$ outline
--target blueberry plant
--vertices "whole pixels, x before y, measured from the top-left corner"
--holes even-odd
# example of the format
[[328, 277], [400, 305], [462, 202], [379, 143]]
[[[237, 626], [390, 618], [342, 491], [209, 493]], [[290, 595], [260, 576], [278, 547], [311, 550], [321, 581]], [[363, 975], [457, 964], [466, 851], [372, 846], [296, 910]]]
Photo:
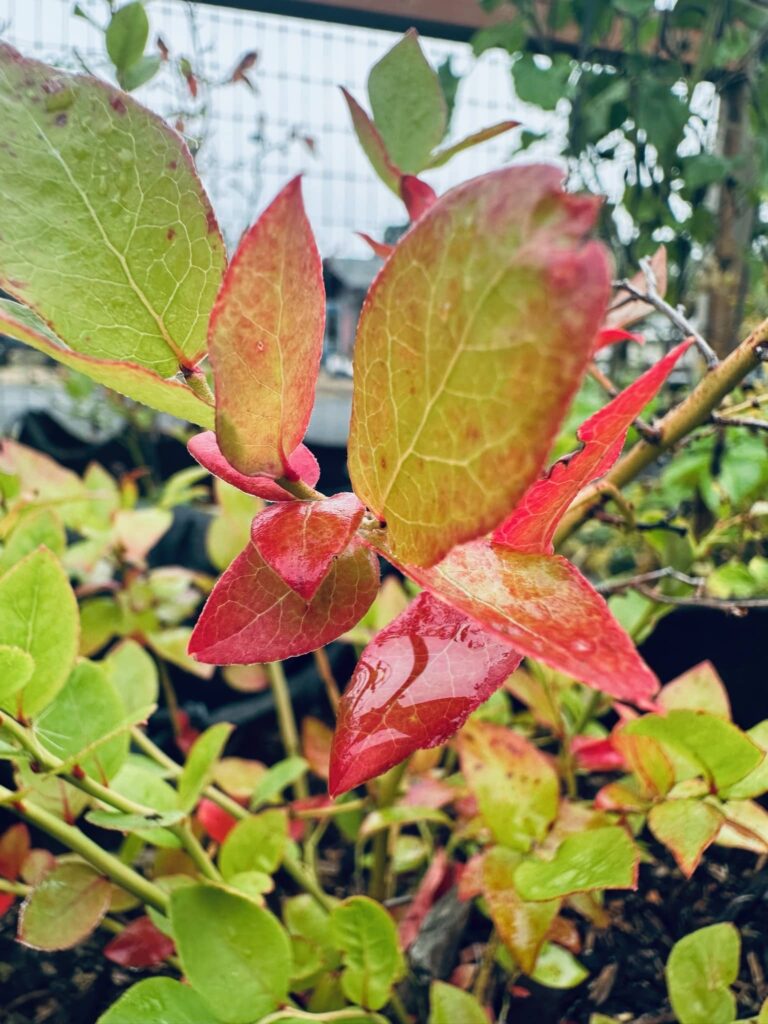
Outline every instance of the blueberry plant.
[[[634, 513], [619, 489], [705, 422], [760, 362], [768, 334], [763, 323], [722, 363], [663, 297], [663, 253], [614, 290], [609, 255], [590, 235], [599, 201], [567, 193], [554, 166], [515, 166], [475, 178], [438, 197], [418, 175], [511, 126], [508, 122], [447, 145], [446, 95], [410, 32], [371, 70], [370, 111], [346, 94], [355, 130], [376, 172], [404, 201], [412, 226], [393, 248], [372, 240], [384, 263], [366, 298], [357, 331], [347, 494], [322, 494], [317, 461], [303, 442], [314, 400], [325, 316], [320, 259], [296, 178], [284, 187], [227, 260], [216, 220], [181, 138], [128, 95], [96, 79], [62, 73], [4, 46], [0, 51], [0, 104], [7, 129], [0, 147], [0, 286], [14, 298], [0, 301], [2, 331], [139, 403], [197, 425], [188, 450], [202, 468], [168, 484], [157, 507], [133, 508], [98, 466], [79, 479], [13, 441], [3, 446], [0, 578], [0, 756], [9, 763], [0, 802], [21, 819], [0, 837], [3, 909], [20, 896], [19, 941], [44, 951], [70, 948], [98, 929], [114, 933], [104, 953], [131, 968], [162, 968], [129, 988], [99, 1020], [109, 1024], [148, 1019], [236, 1024], [309, 1021], [484, 1021], [526, 993], [527, 979], [558, 989], [582, 984], [579, 921], [606, 928], [605, 890], [633, 889], [652, 838], [689, 877], [713, 843], [768, 853], [766, 722], [745, 733], [732, 722], [726, 691], [711, 666], [704, 663], [662, 688], [598, 589], [554, 547], [609, 500], [629, 520]], [[233, 726], [217, 723], [172, 757], [143, 728], [158, 700], [149, 651], [205, 674], [229, 665], [232, 679], [272, 686], [285, 757], [273, 765], [225, 755]], [[579, 425], [576, 450], [547, 466], [572, 402], [600, 350], [653, 310], [673, 315], [683, 340]], [[670, 1002], [682, 1022], [735, 1020], [739, 936], [726, 924], [727, 939], [696, 932], [676, 945], [667, 964]], [[203, 581], [141, 565], [175, 500], [192, 500], [204, 470], [216, 477], [221, 508], [208, 539], [213, 561], [224, 570], [191, 630]], [[429, 992], [412, 969], [431, 907], [448, 896], [476, 909], [484, 941], [478, 962], [452, 960], [429, 972]], [[334, 735], [318, 719], [296, 724], [282, 661], [316, 651], [337, 715]], [[651, 426], [638, 419], [674, 370], [699, 350], [701, 379], [680, 404]], [[342, 636], [364, 649], [340, 698], [321, 649]], [[130, 568], [113, 598], [89, 589], [90, 573], [111, 552]], [[334, 868], [319, 857], [329, 828], [345, 852]], [[407, 593], [390, 577], [380, 589], [381, 558], [412, 582]], [[57, 854], [33, 845], [29, 825], [52, 839]], [[641, 438], [622, 454], [633, 423]], [[664, 566], [652, 578], [681, 582]], [[398, 917], [387, 906], [405, 894]]]

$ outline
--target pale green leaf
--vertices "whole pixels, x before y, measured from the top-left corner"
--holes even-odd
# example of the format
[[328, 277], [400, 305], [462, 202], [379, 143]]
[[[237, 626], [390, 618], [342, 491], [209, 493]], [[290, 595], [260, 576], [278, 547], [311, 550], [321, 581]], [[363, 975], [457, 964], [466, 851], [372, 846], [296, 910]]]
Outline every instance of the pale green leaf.
[[430, 1012], [427, 1024], [484, 1024], [488, 1024], [488, 1018], [483, 1009], [474, 996], [455, 986], [439, 981], [433, 981], [430, 987]]
[[56, 512], [51, 509], [41, 509], [22, 516], [12, 531], [0, 555], [0, 575], [41, 545], [46, 547], [59, 558], [63, 555], [66, 545], [66, 538], [63, 524]]
[[737, 929], [729, 922], [703, 928], [691, 933], [676, 943], [671, 952], [666, 967], [667, 987], [674, 1012], [680, 1024], [732, 1024], [736, 1017], [736, 1001], [730, 987], [738, 977], [741, 941]]
[[393, 985], [403, 976], [405, 965], [399, 946], [396, 927], [392, 918], [381, 905], [364, 896], [352, 896], [332, 910], [330, 922], [333, 941], [342, 955], [343, 969], [341, 980], [343, 990], [348, 999], [372, 1010], [378, 1010], [388, 1002]]
[[109, 906], [111, 895], [111, 885], [108, 879], [86, 864], [78, 862], [60, 864], [46, 875], [41, 882], [24, 901], [19, 918], [18, 934], [21, 942], [36, 949], [50, 951], [70, 948], [90, 934], [103, 918]]
[[7, 44], [0, 49], [0, 109], [6, 137], [13, 142], [0, 151], [0, 196], [4, 210], [0, 257], [0, 285], [35, 310], [68, 346], [88, 355], [135, 362], [169, 378], [183, 365], [193, 366], [204, 353], [207, 321], [225, 264], [224, 246], [211, 209], [180, 135], [125, 94], [93, 78], [69, 74], [22, 57]]
[[[37, 715], [55, 696], [66, 681], [77, 652], [79, 628], [76, 599], [61, 565], [50, 551], [40, 548], [19, 562], [0, 579], [0, 644], [18, 647], [30, 654], [35, 663], [35, 671], [23, 689], [23, 714], [28, 718]], [[15, 713], [17, 709], [17, 701], [14, 696], [9, 703], [0, 701], [0, 705]]]
[[157, 670], [154, 660], [138, 642], [132, 639], [126, 639], [111, 649], [100, 665], [117, 691], [127, 713], [157, 702], [159, 689]]
[[521, 863], [514, 873], [514, 881], [518, 892], [523, 899], [537, 901], [552, 900], [575, 893], [610, 888], [635, 888], [639, 853], [626, 831], [621, 826], [609, 826], [589, 830], [569, 836], [558, 848], [553, 859], [548, 861], [532, 858]]
[[245, 897], [209, 886], [193, 885], [176, 889], [171, 895], [170, 915], [175, 939], [184, 974], [224, 1024], [252, 1024], [286, 1001], [291, 970], [290, 944], [286, 933], [274, 916]]
[[281, 864], [288, 840], [288, 826], [287, 815], [284, 809], [266, 810], [260, 814], [241, 819], [229, 833], [223, 843], [219, 855], [219, 869], [226, 880], [242, 872], [259, 871], [271, 876]]
[[139, 403], [210, 429], [214, 424], [214, 408], [176, 378], [164, 379], [145, 367], [125, 361], [114, 361], [83, 354], [66, 348], [35, 313], [16, 302], [0, 298], [0, 327], [4, 333], [27, 344], [66, 366], [115, 391]]
[[705, 850], [716, 839], [724, 820], [722, 813], [712, 805], [696, 799], [666, 800], [651, 808], [648, 819], [648, 824], [651, 831], [660, 842], [669, 848], [683, 873], [688, 877], [695, 871]]
[[141, 57], [147, 42], [149, 31], [149, 21], [143, 3], [139, 0], [135, 0], [118, 8], [112, 16], [105, 32], [105, 39], [107, 52], [112, 62], [118, 70], [126, 69]]
[[170, 978], [147, 978], [135, 984], [125, 991], [115, 1003], [98, 1019], [97, 1024], [136, 1024], [140, 1022], [155, 1024], [219, 1024], [219, 1018], [215, 1017], [200, 995], [187, 985]]
[[181, 775], [178, 782], [179, 804], [183, 810], [190, 811], [194, 808], [203, 790], [212, 780], [216, 763], [221, 755], [234, 726], [228, 723], [218, 723], [205, 731], [196, 739], [188, 755]]
[[432, 150], [442, 141], [447, 125], [447, 107], [438, 76], [426, 59], [421, 49], [416, 31], [411, 29], [371, 70], [368, 80], [368, 92], [375, 125], [383, 140], [392, 162], [406, 174], [418, 174], [428, 163]]
[[533, 980], [544, 986], [557, 989], [569, 989], [578, 986], [589, 976], [589, 972], [569, 951], [554, 943], [548, 943], [542, 948], [531, 976]]
[[28, 652], [18, 647], [1, 644], [0, 649], [0, 701], [5, 707], [13, 704], [12, 698], [27, 684], [34, 674], [35, 666], [34, 660]]

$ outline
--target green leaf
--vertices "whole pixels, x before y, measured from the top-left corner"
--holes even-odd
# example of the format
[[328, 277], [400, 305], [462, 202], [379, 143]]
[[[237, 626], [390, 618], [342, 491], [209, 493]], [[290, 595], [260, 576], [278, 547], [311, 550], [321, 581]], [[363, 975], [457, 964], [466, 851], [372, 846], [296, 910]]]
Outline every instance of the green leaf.
[[484, 1024], [488, 1024], [488, 1019], [484, 1010], [473, 995], [455, 986], [439, 981], [433, 981], [430, 986], [430, 1012], [427, 1024]]
[[368, 80], [368, 92], [375, 125], [380, 133], [392, 161], [406, 174], [417, 174], [427, 165], [431, 151], [442, 141], [447, 125], [447, 106], [438, 76], [427, 61], [421, 49], [416, 31], [412, 29], [371, 69]]
[[550, 900], [576, 893], [609, 888], [635, 888], [639, 854], [637, 849], [625, 830], [618, 825], [592, 829], [567, 837], [557, 849], [554, 859], [547, 861], [532, 858], [524, 861], [515, 871], [514, 881], [521, 898], [536, 901]]
[[[119, 794], [161, 814], [172, 813], [178, 808], [178, 799], [176, 790], [158, 774], [154, 765], [144, 759], [131, 755], [110, 783], [110, 787]], [[144, 841], [153, 845], [170, 848], [178, 848], [180, 844], [179, 840], [164, 828], [153, 826], [141, 831], [139, 835]]]
[[193, 885], [177, 889], [171, 893], [170, 914], [175, 939], [184, 974], [224, 1024], [248, 1024], [267, 1015], [286, 1001], [291, 970], [290, 944], [286, 933], [274, 916], [245, 897], [206, 885]]
[[215, 1017], [201, 997], [189, 986], [170, 978], [147, 978], [135, 984], [125, 991], [115, 1003], [98, 1019], [97, 1024], [136, 1024], [141, 1021], [153, 1024], [219, 1024], [219, 1018]]
[[527, 902], [521, 898], [515, 887], [514, 874], [521, 861], [520, 855], [499, 846], [490, 849], [483, 860], [482, 875], [482, 890], [492, 918], [501, 939], [523, 972], [530, 975], [536, 964], [540, 949], [560, 908], [560, 899], [540, 902]]
[[213, 565], [221, 571], [227, 568], [246, 546], [250, 541], [250, 525], [257, 513], [264, 508], [264, 503], [260, 498], [247, 494], [217, 478], [214, 481], [214, 491], [218, 506], [218, 515], [212, 519], [206, 537], [206, 551]]
[[524, 53], [513, 63], [512, 70], [516, 95], [522, 101], [533, 104], [545, 110], [554, 110], [559, 100], [564, 97], [571, 71], [571, 60], [565, 55], [556, 55], [553, 59], [550, 67], [544, 68], [539, 65], [532, 54]]
[[77, 664], [61, 690], [35, 722], [35, 735], [47, 750], [62, 760], [75, 759], [80, 751], [98, 742], [98, 748], [84, 756], [77, 764], [88, 775], [100, 781], [111, 779], [125, 762], [129, 747], [128, 725], [123, 733], [103, 739], [126, 721], [125, 711], [118, 694], [99, 665], [85, 660]]
[[378, 809], [369, 813], [364, 820], [359, 831], [360, 837], [368, 837], [393, 825], [406, 825], [420, 822], [447, 825], [451, 824], [450, 818], [444, 813], [436, 809], [414, 805], [404, 805], [400, 806]]
[[[21, 648], [34, 659], [35, 669], [22, 694], [23, 713], [27, 717], [34, 717], [48, 704], [65, 684], [77, 652], [79, 627], [76, 599], [61, 565], [52, 553], [41, 547], [19, 562], [0, 579], [0, 643]], [[1, 705], [11, 712], [17, 712], [17, 697], [7, 704], [0, 700]]]
[[261, 814], [241, 819], [229, 833], [223, 843], [219, 855], [219, 867], [225, 879], [244, 872], [259, 871], [271, 876], [281, 864], [288, 840], [288, 825], [286, 811], [282, 808], [262, 812]]
[[138, 88], [153, 78], [161, 66], [161, 59], [159, 55], [154, 54], [143, 56], [123, 70], [118, 72], [118, 82], [125, 91], [129, 92]]
[[674, 1012], [680, 1024], [732, 1024], [736, 1017], [736, 1001], [730, 987], [738, 977], [741, 942], [738, 931], [733, 924], [721, 923], [700, 929], [686, 936], [675, 944], [670, 954], [666, 968], [667, 987]]
[[535, 968], [530, 976], [535, 981], [542, 985], [556, 989], [569, 989], [578, 986], [589, 976], [589, 972], [569, 951], [554, 943], [547, 943], [543, 948], [537, 960]]
[[319, 906], [309, 894], [300, 894], [286, 900], [283, 905], [283, 920], [291, 936], [304, 940], [314, 952], [326, 971], [334, 971], [339, 965], [342, 959], [334, 946], [329, 924], [329, 914]]
[[126, 618], [122, 605], [117, 602], [113, 596], [100, 596], [84, 600], [80, 607], [80, 632], [79, 653], [86, 658], [97, 653], [115, 637], [125, 632]]
[[207, 323], [225, 263], [224, 247], [212, 210], [180, 136], [127, 95], [93, 78], [66, 74], [37, 61], [25, 59], [9, 46], [0, 48], [0, 110], [5, 131], [14, 143], [0, 151], [0, 193], [5, 211], [0, 249], [0, 286], [31, 307], [69, 347], [89, 356], [130, 361], [155, 371], [161, 377], [172, 377], [182, 364], [191, 368], [204, 354]]
[[470, 790], [477, 799], [481, 815], [497, 841], [513, 849], [526, 852], [534, 842], [542, 839], [557, 814], [559, 803], [559, 779], [550, 761], [522, 736], [504, 727], [481, 722], [470, 722], [460, 733], [459, 746], [462, 770]]
[[688, 757], [694, 766], [690, 774], [696, 774], [696, 768], [713, 781], [718, 789], [729, 787], [742, 778], [762, 761], [765, 755], [744, 733], [731, 723], [702, 711], [673, 710], [664, 716], [648, 715], [628, 723], [623, 730], [630, 734], [649, 736], [657, 740], [670, 750]]
[[[765, 757], [752, 771], [732, 785], [721, 790], [721, 796], [731, 799], [750, 799], [759, 797], [768, 791], [768, 757]], [[768, 719], [759, 723], [746, 732], [750, 739], [764, 752], [768, 754]]]
[[429, 162], [429, 168], [436, 168], [442, 166], [459, 153], [505, 133], [518, 126], [518, 122], [507, 120], [480, 130], [434, 153]]
[[472, 38], [471, 43], [475, 56], [479, 56], [487, 50], [498, 47], [505, 50], [509, 53], [517, 53], [524, 47], [526, 36], [525, 24], [523, 18], [520, 17], [503, 21], [497, 25], [493, 25], [476, 32]]
[[117, 70], [124, 70], [139, 59], [142, 55], [147, 42], [149, 31], [149, 21], [143, 3], [136, 1], [120, 7], [112, 16], [105, 32], [106, 51]]
[[4, 706], [11, 706], [14, 702], [10, 699], [28, 683], [34, 674], [35, 662], [28, 652], [18, 647], [2, 644], [0, 648], [0, 702]]
[[348, 999], [372, 1010], [380, 1010], [389, 1000], [392, 987], [404, 974], [405, 966], [398, 942], [396, 927], [392, 918], [381, 905], [364, 896], [352, 896], [333, 910], [330, 917], [331, 933], [336, 946], [342, 954], [343, 970], [341, 981], [343, 990]]
[[291, 756], [275, 764], [262, 774], [257, 783], [252, 795], [250, 805], [254, 810], [278, 796], [307, 772], [308, 764], [304, 758]]
[[196, 739], [188, 755], [178, 783], [179, 805], [184, 811], [191, 811], [196, 804], [203, 790], [212, 780], [215, 766], [234, 727], [228, 723], [219, 723], [209, 728]]
[[34, 312], [16, 302], [0, 299], [0, 326], [5, 334], [27, 344], [66, 366], [115, 391], [139, 403], [207, 428], [214, 426], [214, 409], [185, 385], [174, 379], [166, 380], [144, 367], [125, 361], [113, 361], [82, 354], [63, 347], [60, 341]]
[[348, 465], [355, 492], [387, 526], [387, 546], [399, 562], [432, 565], [457, 544], [480, 535], [499, 524], [538, 475], [589, 358], [608, 295], [609, 276], [606, 258], [598, 243], [582, 244], [595, 212], [590, 199], [569, 197], [560, 191], [561, 173], [553, 167], [512, 167], [474, 179], [443, 195], [401, 240], [377, 278], [361, 315], [355, 346], [355, 371]]
[[63, 555], [66, 545], [64, 526], [58, 515], [52, 509], [41, 509], [22, 516], [12, 531], [0, 555], [0, 575], [41, 545], [46, 547], [59, 558]]
[[720, 806], [726, 820], [716, 839], [717, 845], [744, 849], [760, 854], [768, 853], [768, 813], [761, 805], [749, 800], [728, 800]]
[[188, 673], [203, 679], [210, 679], [215, 671], [215, 666], [198, 662], [188, 654], [188, 645], [192, 632], [192, 628], [187, 626], [181, 626], [156, 632], [148, 633], [145, 638], [149, 646], [160, 658], [178, 666]]
[[711, 662], [706, 661], [695, 666], [663, 687], [658, 696], [658, 703], [668, 711], [675, 710], [704, 711], [730, 722], [731, 717], [730, 702], [726, 688]]
[[400, 198], [400, 185], [402, 173], [394, 164], [390, 158], [383, 140], [378, 130], [366, 112], [350, 93], [342, 87], [341, 90], [348, 108], [357, 138], [372, 167], [384, 184]]
[[46, 875], [41, 882], [25, 900], [20, 911], [18, 935], [21, 942], [36, 949], [51, 951], [71, 948], [92, 932], [106, 914], [111, 898], [111, 882], [85, 863], [73, 862], [59, 865]]
[[106, 675], [119, 694], [126, 712], [130, 713], [148, 705], [155, 704], [158, 698], [159, 688], [157, 670], [154, 660], [139, 643], [132, 639], [126, 639], [111, 649], [107, 656], [102, 660], [101, 665]]
[[689, 878], [694, 872], [708, 846], [716, 839], [724, 820], [722, 813], [713, 805], [695, 799], [666, 800], [651, 808], [648, 819], [648, 825], [651, 831], [660, 842], [669, 848], [682, 872]]
[[170, 811], [147, 816], [138, 814], [118, 813], [103, 811], [91, 811], [86, 814], [86, 819], [91, 823], [102, 828], [128, 833], [141, 832], [155, 827], [160, 828], [166, 828], [179, 823], [187, 815], [182, 811]]

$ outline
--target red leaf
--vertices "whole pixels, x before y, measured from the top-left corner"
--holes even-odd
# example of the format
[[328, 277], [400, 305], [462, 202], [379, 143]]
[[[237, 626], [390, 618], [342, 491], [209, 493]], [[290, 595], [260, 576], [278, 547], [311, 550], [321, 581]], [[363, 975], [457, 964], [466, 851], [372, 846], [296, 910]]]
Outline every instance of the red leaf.
[[366, 646], [340, 704], [331, 757], [329, 790], [334, 796], [378, 775], [399, 762], [415, 750], [444, 742], [464, 723], [471, 712], [490, 697], [519, 663], [522, 657], [507, 644], [499, 642], [474, 621], [425, 592]]
[[19, 876], [23, 862], [29, 853], [31, 845], [29, 830], [24, 823], [18, 823], [8, 828], [0, 837], [0, 876], [14, 882]]
[[456, 547], [442, 563], [430, 569], [408, 566], [404, 569], [410, 577], [525, 655], [542, 661], [556, 669], [622, 700], [641, 702], [655, 693], [660, 683], [640, 657], [630, 639], [611, 614], [606, 603], [577, 569], [562, 557], [515, 552], [483, 539]]
[[398, 926], [398, 931], [401, 947], [405, 952], [414, 943], [420, 932], [424, 919], [435, 901], [445, 888], [452, 872], [445, 850], [441, 848], [436, 851], [424, 875], [414, 896]]
[[358, 622], [375, 598], [379, 579], [378, 561], [356, 538], [337, 559], [311, 602], [306, 602], [288, 586], [266, 563], [254, 545], [250, 544], [223, 574], [209, 597], [190, 639], [189, 653], [202, 662], [210, 664], [247, 664], [280, 660], [313, 651], [335, 639]]
[[122, 932], [110, 941], [104, 948], [104, 955], [113, 962], [123, 967], [138, 969], [156, 966], [174, 953], [175, 949], [173, 941], [156, 927], [147, 915], [131, 921]]
[[354, 493], [342, 493], [322, 500], [277, 504], [265, 509], [254, 518], [251, 528], [251, 539], [267, 565], [294, 591], [307, 601], [312, 599], [338, 557], [349, 543], [362, 519], [365, 509]]
[[[249, 476], [241, 473], [228, 462], [221, 452], [214, 432], [206, 431], [192, 437], [188, 444], [188, 450], [195, 460], [212, 474], [244, 492], [260, 497], [268, 501], [293, 501], [295, 497], [278, 485], [274, 479], [263, 475]], [[319, 465], [310, 450], [301, 443], [289, 458], [293, 479], [299, 478], [310, 487], [314, 487], [320, 475]]]
[[244, 236], [227, 270], [211, 314], [209, 329], [209, 353], [215, 376], [217, 439], [223, 455], [237, 471], [249, 475], [262, 474], [275, 477], [290, 474], [289, 457], [305, 435], [313, 403], [323, 341], [325, 309], [321, 261], [302, 202], [300, 178], [293, 178]]
[[634, 341], [639, 344], [644, 344], [645, 340], [644, 335], [627, 331], [619, 328], [604, 327], [598, 332], [593, 349], [593, 354], [597, 352], [603, 348], [622, 341]]
[[8, 911], [13, 904], [16, 898], [13, 894], [9, 893], [0, 892], [0, 919]]
[[400, 181], [400, 193], [407, 210], [411, 222], [417, 221], [433, 204], [437, 198], [435, 191], [425, 182], [413, 175], [403, 175]]
[[368, 244], [376, 256], [383, 260], [387, 259], [394, 249], [394, 246], [386, 243], [380, 242], [363, 232], [357, 232], [355, 233]]
[[493, 542], [521, 552], [551, 552], [553, 538], [557, 525], [571, 503], [585, 485], [605, 474], [619, 457], [630, 425], [657, 392], [677, 361], [692, 342], [686, 341], [676, 347], [600, 410], [581, 425], [577, 435], [583, 446], [579, 451], [553, 465], [547, 475], [530, 487], [511, 515], [493, 532]]
[[234, 69], [230, 77], [229, 81], [233, 83], [244, 79], [250, 85], [246, 77], [246, 72], [253, 68], [257, 61], [259, 56], [258, 51], [249, 51], [244, 54]]
[[223, 843], [230, 831], [235, 827], [238, 819], [221, 808], [211, 800], [204, 798], [200, 800], [195, 815], [196, 819], [212, 839], [219, 844]]
[[609, 771], [620, 770], [625, 767], [625, 761], [621, 754], [614, 746], [610, 738], [599, 738], [578, 735], [573, 737], [571, 744], [571, 749], [578, 766], [589, 771]]

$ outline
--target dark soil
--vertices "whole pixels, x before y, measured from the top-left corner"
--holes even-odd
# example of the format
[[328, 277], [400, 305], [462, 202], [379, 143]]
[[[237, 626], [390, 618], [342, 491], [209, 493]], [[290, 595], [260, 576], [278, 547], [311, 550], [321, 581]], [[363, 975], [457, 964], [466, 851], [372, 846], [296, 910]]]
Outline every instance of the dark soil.
[[54, 953], [42, 952], [25, 947], [15, 940], [16, 914], [15, 907], [0, 920], [0, 1023], [5, 1024], [92, 1024], [119, 997], [123, 990], [141, 978], [161, 974], [176, 975], [171, 970], [159, 969], [153, 971], [131, 972], [116, 966], [103, 956], [102, 950], [112, 936], [100, 930], [75, 949]]

